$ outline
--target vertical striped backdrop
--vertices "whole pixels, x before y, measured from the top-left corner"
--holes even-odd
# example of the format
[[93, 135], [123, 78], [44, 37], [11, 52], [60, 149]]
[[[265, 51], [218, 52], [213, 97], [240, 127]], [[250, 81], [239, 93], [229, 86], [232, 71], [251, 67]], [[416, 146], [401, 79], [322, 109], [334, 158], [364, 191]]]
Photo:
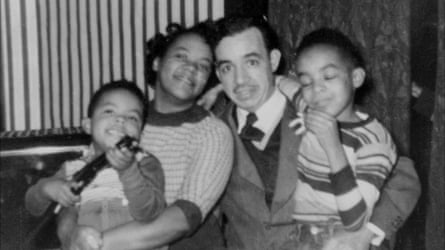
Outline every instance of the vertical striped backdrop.
[[157, 32], [164, 32], [168, 22], [177, 22], [189, 26], [201, 20], [214, 19], [224, 16], [224, 0], [0, 0], [0, 58], [1, 62], [0, 75], [1, 84], [0, 89], [0, 131], [71, 127], [80, 125], [81, 118], [85, 116], [88, 103], [92, 92], [105, 82], [123, 78], [135, 81], [145, 91], [143, 67], [144, 42]]

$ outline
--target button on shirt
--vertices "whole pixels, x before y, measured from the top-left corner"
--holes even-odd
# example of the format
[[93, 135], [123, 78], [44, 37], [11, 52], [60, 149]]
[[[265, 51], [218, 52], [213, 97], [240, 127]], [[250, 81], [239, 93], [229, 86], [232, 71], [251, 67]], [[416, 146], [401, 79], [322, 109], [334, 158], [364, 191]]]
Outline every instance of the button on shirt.
[[[264, 150], [274, 130], [279, 123], [283, 115], [286, 103], [286, 99], [284, 95], [276, 88], [271, 96], [255, 113], [259, 119], [252, 125], [259, 129], [264, 133], [264, 138], [260, 141], [252, 141], [252, 143], [256, 148], [260, 150]], [[249, 112], [240, 108], [236, 108], [236, 114], [238, 122], [238, 127], [237, 129], [239, 135], [246, 123], [247, 116]]]

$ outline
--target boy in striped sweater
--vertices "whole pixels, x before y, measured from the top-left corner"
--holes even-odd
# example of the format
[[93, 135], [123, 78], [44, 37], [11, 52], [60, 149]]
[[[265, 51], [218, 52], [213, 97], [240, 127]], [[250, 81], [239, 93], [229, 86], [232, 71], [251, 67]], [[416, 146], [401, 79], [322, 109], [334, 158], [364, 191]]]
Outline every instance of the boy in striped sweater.
[[298, 150], [298, 169], [299, 177], [295, 193], [295, 209], [293, 217], [297, 221], [299, 242], [297, 249], [322, 249], [329, 238], [337, 231], [355, 231], [366, 225], [372, 212], [373, 207], [379, 197], [379, 191], [392, 169], [397, 157], [395, 146], [388, 131], [374, 118], [357, 110], [354, 104], [354, 96], [357, 89], [364, 83], [366, 75], [363, 59], [357, 47], [343, 34], [336, 30], [323, 28], [312, 32], [305, 36], [296, 51], [296, 73], [301, 86], [294, 96], [298, 114], [298, 118], [291, 122], [290, 126], [297, 126], [296, 133], [302, 136], [301, 144]]
[[[73, 161], [67, 161], [54, 176], [41, 179], [26, 192], [25, 202], [27, 209], [34, 215], [42, 215], [52, 201], [57, 202], [65, 208], [59, 213], [58, 224], [58, 235], [62, 243], [62, 249], [84, 248], [88, 249], [98, 247], [99, 242], [78, 240], [79, 235], [94, 234], [93, 230], [85, 231], [84, 228], [90, 227], [100, 232], [132, 220], [151, 221], [160, 213], [165, 206], [164, 193], [164, 177], [160, 162], [153, 156], [148, 153], [137, 155], [125, 148], [119, 149], [114, 146], [125, 136], [130, 136], [139, 140], [147, 112], [147, 104], [143, 94], [135, 83], [123, 81], [117, 81], [104, 85], [93, 95], [88, 108], [88, 117], [82, 121], [84, 131], [91, 135], [92, 143], [83, 157]], [[110, 167], [100, 171], [93, 180], [78, 196], [72, 192], [72, 187], [77, 187], [80, 183], [74, 183], [70, 178], [80, 169], [105, 152]]]

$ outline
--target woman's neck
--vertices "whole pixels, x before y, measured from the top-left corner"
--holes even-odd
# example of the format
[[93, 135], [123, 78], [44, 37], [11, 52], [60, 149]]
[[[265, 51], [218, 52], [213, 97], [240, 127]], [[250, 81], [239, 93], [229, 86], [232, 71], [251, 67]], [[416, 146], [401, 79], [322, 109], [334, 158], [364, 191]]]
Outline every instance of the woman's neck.
[[180, 112], [186, 110], [190, 108], [194, 105], [194, 101], [182, 101], [172, 96], [167, 95], [163, 94], [159, 92], [155, 94], [154, 101], [154, 107], [157, 112], [162, 113], [173, 113]]

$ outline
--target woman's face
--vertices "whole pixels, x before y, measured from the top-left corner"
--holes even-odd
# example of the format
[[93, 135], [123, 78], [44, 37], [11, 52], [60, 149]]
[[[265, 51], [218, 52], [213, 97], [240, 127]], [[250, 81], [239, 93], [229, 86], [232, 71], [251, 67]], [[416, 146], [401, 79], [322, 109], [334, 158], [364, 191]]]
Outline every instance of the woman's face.
[[196, 97], [200, 95], [207, 82], [212, 69], [213, 59], [211, 49], [200, 36], [193, 34], [184, 34], [176, 39], [170, 46], [162, 58], [156, 58], [153, 64], [153, 69], [157, 72], [156, 89], [156, 98], [165, 98], [176, 103], [185, 104], [194, 103]]

